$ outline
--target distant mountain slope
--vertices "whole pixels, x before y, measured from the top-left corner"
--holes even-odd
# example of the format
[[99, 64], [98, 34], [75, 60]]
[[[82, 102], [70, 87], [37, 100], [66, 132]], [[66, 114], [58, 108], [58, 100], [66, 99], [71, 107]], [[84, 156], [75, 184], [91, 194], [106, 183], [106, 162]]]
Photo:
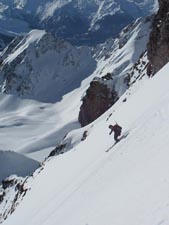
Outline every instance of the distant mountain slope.
[[128, 87], [124, 80], [127, 76], [129, 70], [139, 58], [145, 49], [149, 38], [149, 34], [151, 30], [153, 16], [145, 19], [139, 19], [135, 22], [127, 27], [120, 33], [119, 38], [114, 40], [110, 39], [103, 44], [97, 46], [92, 52], [90, 48], [86, 47], [75, 48], [69, 43], [57, 38], [46, 32], [41, 30], [34, 30], [29, 33], [23, 38], [17, 38], [12, 42], [7, 47], [0, 55], [0, 59], [1, 63], [0, 68], [0, 91], [4, 93], [14, 94], [21, 97], [35, 99], [44, 102], [56, 102], [61, 100], [63, 96], [76, 88], [80, 87], [82, 81], [91, 75], [91, 77], [98, 76], [100, 79], [108, 73], [112, 73], [111, 86], [115, 88], [115, 89], [120, 97]]
[[82, 80], [89, 76], [96, 68], [96, 62], [92, 57], [91, 50], [87, 47], [76, 48], [67, 42], [60, 39], [54, 38], [51, 34], [38, 30], [34, 30], [29, 33], [21, 40], [18, 38], [11, 43], [2, 53], [0, 56], [1, 60], [0, 73], [2, 80], [1, 87], [1, 91], [6, 93], [15, 94], [19, 96], [38, 100], [44, 102], [56, 102], [61, 100], [64, 95], [79, 87]]
[[9, 151], [1, 151], [0, 149], [0, 182], [4, 179], [10, 175], [16, 174], [15, 175], [24, 177], [30, 175], [39, 167], [39, 163], [36, 161], [27, 157], [22, 155], [15, 152]]
[[107, 0], [102, 1], [100, 0], [53, 0], [35, 0], [37, 1], [29, 0], [20, 0], [16, 1], [12, 0], [2, 0], [0, 4], [1, 8], [0, 15], [0, 33], [7, 34], [11, 36], [25, 32], [33, 28], [44, 29], [51, 32], [56, 35], [64, 38], [75, 44], [94, 44], [103, 42], [110, 37], [116, 37], [121, 30], [132, 21], [139, 17], [144, 17], [156, 11], [158, 7], [157, 0], [132, 1], [128, 0], [113, 0], [115, 1]]

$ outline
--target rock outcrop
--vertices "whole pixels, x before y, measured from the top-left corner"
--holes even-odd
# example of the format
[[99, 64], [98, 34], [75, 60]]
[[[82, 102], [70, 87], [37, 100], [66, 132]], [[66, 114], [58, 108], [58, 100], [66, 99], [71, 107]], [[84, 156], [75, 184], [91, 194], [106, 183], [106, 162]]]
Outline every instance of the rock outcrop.
[[23, 199], [25, 195], [28, 190], [26, 186], [27, 178], [18, 177], [14, 175], [11, 176], [2, 181], [2, 185], [0, 185], [0, 224], [5, 220], [7, 219], [9, 215], [10, 215], [14, 212], [16, 208], [19, 204], [22, 199]]
[[86, 92], [86, 95], [83, 97], [79, 115], [79, 121], [82, 127], [86, 125], [87, 125], [95, 120], [111, 107], [118, 99], [118, 96], [114, 88], [110, 86], [103, 80], [105, 77], [109, 77], [109, 73], [108, 75], [103, 77], [102, 79], [100, 78], [95, 78], [90, 84], [90, 86]]
[[61, 144], [57, 146], [56, 147], [56, 148], [50, 152], [50, 153], [48, 157], [52, 157], [60, 154], [63, 154], [66, 147], [66, 144]]
[[155, 18], [153, 23], [153, 27], [152, 31], [150, 35], [150, 40], [148, 46], [148, 58], [150, 62], [148, 69], [148, 71], [149, 75], [153, 75], [161, 69], [165, 64], [169, 62], [169, 1], [167, 0], [159, 0], [159, 10]]

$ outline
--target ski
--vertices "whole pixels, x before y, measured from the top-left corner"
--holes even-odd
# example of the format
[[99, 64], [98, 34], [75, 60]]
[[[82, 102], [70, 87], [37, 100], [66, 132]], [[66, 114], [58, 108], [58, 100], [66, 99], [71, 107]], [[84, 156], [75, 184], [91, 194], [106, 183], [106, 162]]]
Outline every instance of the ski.
[[127, 132], [123, 134], [122, 135], [119, 139], [119, 141], [114, 143], [111, 147], [106, 150], [105, 152], [108, 152], [116, 145], [123, 139], [127, 137], [129, 134], [129, 132]]

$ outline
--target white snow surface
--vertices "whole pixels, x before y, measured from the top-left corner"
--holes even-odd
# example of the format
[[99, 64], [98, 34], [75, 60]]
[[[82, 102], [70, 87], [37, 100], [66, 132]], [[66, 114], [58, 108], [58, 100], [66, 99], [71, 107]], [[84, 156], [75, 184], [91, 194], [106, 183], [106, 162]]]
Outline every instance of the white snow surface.
[[4, 179], [10, 175], [14, 174], [18, 176], [22, 176], [23, 177], [31, 175], [39, 166], [39, 163], [36, 161], [27, 157], [22, 155], [15, 152], [9, 151], [0, 151], [0, 182]]
[[[20, 225], [52, 225], [56, 224], [69, 225], [101, 225], [105, 224], [128, 225], [168, 225], [169, 219], [169, 178], [168, 174], [169, 168], [168, 159], [169, 155], [168, 148], [169, 141], [168, 137], [169, 123], [169, 79], [168, 75], [169, 65], [168, 63], [156, 76], [150, 79], [145, 78], [135, 84], [136, 85], [118, 101], [111, 109], [90, 125], [82, 129], [76, 130], [69, 134], [72, 139], [73, 146], [71, 151], [47, 161], [43, 171], [35, 177], [30, 190], [15, 212], [2, 224], [7, 225], [11, 225], [15, 224]], [[123, 132], [129, 132], [128, 136], [117, 144], [108, 153], [104, 152], [114, 144], [113, 137], [109, 135], [108, 125], [116, 120], [123, 128]], [[80, 138], [83, 133], [84, 129], [88, 131], [88, 136], [86, 140], [81, 143]], [[127, 96], [127, 100], [124, 104], [123, 98]]]
[[[76, 98], [76, 92], [69, 95], [69, 99], [65, 97], [61, 103], [53, 104], [42, 103], [31, 100], [23, 100], [13, 96], [9, 95], [0, 94], [0, 138], [0, 143], [1, 149], [6, 150], [10, 150], [18, 152], [18, 153], [27, 154], [31, 157], [36, 159], [42, 161], [47, 157], [51, 150], [53, 150], [57, 144], [61, 143], [60, 142], [67, 132], [79, 126], [76, 119], [77, 115], [80, 105], [79, 98]], [[69, 101], [72, 97], [75, 101]]]

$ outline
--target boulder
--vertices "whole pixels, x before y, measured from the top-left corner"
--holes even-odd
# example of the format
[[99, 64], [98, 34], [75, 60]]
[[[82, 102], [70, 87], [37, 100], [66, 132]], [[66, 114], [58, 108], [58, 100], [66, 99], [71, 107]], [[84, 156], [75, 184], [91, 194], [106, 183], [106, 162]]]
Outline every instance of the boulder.
[[90, 84], [90, 86], [86, 92], [86, 94], [83, 98], [82, 100], [82, 104], [80, 108], [79, 117], [79, 121], [82, 127], [87, 125], [95, 120], [99, 117], [106, 111], [118, 100], [118, 96], [116, 91], [114, 87], [109, 86], [106, 82], [99, 78], [95, 78]]

